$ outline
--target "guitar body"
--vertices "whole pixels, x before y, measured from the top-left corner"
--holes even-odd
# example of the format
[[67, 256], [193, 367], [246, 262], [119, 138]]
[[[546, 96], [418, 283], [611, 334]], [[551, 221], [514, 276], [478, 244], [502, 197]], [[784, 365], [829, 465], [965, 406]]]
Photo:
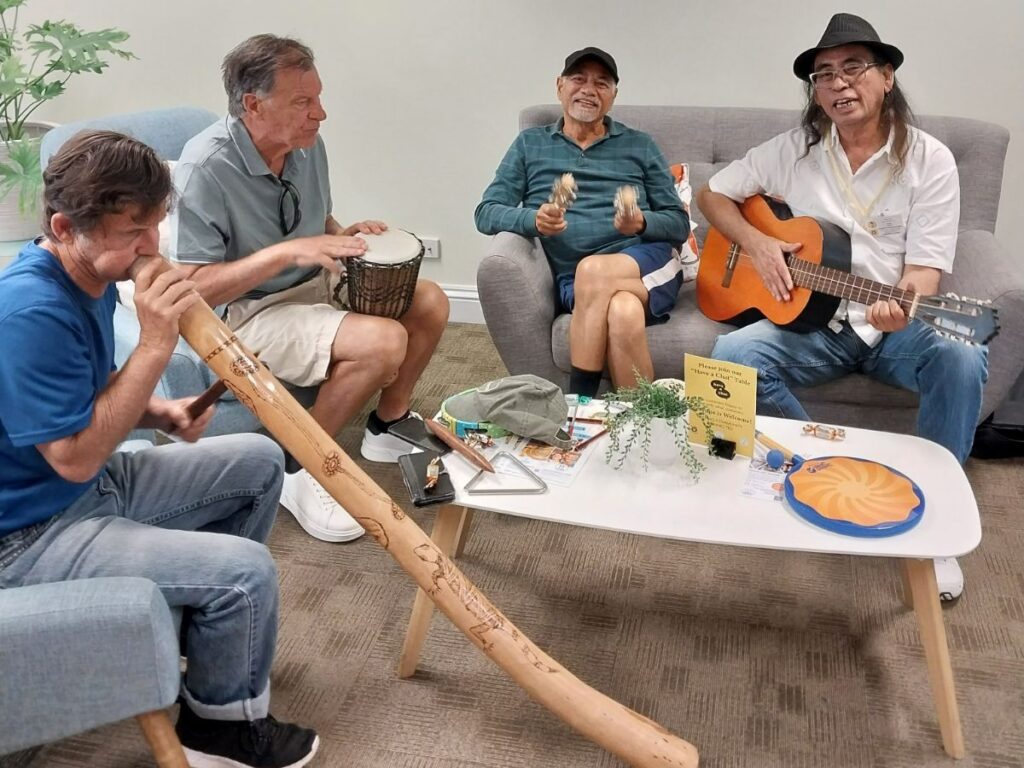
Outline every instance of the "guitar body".
[[[764, 286], [749, 257], [741, 256], [735, 260], [731, 278], [725, 286], [732, 242], [712, 227], [706, 237], [696, 281], [697, 298], [700, 309], [709, 319], [741, 326], [766, 318], [778, 325], [797, 332], [805, 333], [825, 326], [835, 313], [842, 299], [800, 287], [793, 287], [790, 302], [776, 301]], [[740, 207], [743, 217], [761, 232], [786, 242], [802, 243], [802, 248], [795, 254], [802, 259], [846, 272], [851, 269], [851, 248], [848, 234], [831, 222], [821, 222], [809, 217], [793, 217], [786, 203], [761, 195], [748, 198]]]

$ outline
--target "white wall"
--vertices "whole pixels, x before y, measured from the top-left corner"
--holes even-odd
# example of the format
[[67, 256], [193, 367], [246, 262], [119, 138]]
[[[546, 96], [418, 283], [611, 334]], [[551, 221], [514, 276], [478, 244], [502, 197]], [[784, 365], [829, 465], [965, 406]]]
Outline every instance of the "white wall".
[[884, 40], [900, 46], [908, 59], [899, 74], [917, 112], [967, 116], [1003, 124], [1012, 132], [997, 235], [1011, 249], [1024, 240], [1024, 4], [1018, 0], [856, 1], [841, 7], [818, 2], [783, 0], [760, 5], [736, 0], [617, 2], [606, 0], [491, 2], [484, 0], [415, 0], [329, 3], [310, 0], [176, 0], [170, 3], [129, 0], [28, 0], [25, 19], [66, 18], [88, 28], [116, 26], [129, 32], [138, 61], [114, 63], [103, 76], [83, 75], [69, 83], [69, 92], [37, 114], [59, 122], [155, 107], [191, 104], [224, 111], [218, 66], [225, 52], [248, 35], [266, 31], [299, 37], [316, 51], [329, 117], [322, 130], [330, 154], [336, 216], [343, 222], [372, 217], [442, 240], [442, 260], [425, 264], [424, 274], [448, 285], [471, 285], [487, 240], [475, 232], [471, 213], [516, 130], [517, 112], [523, 105], [554, 101], [554, 81], [566, 53], [589, 44], [605, 47], [617, 58], [621, 76], [619, 103], [799, 107], [802, 92], [789, 67], [796, 54], [816, 43], [832, 12], [845, 9], [870, 19]]

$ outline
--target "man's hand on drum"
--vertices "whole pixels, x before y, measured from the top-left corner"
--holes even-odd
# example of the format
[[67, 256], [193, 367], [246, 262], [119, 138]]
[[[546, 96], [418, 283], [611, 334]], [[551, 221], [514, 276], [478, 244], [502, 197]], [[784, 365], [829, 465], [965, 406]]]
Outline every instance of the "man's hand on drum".
[[367, 243], [361, 238], [344, 235], [326, 235], [294, 239], [281, 244], [288, 252], [294, 265], [303, 267], [319, 265], [335, 273], [340, 273], [341, 269], [338, 260], [362, 255], [367, 250]]
[[361, 222], [355, 222], [344, 229], [340, 234], [348, 236], [355, 235], [356, 233], [369, 234], [381, 234], [389, 228], [385, 222], [374, 220], [366, 220]]
[[545, 203], [538, 210], [536, 216], [536, 227], [539, 233], [544, 236], [552, 236], [560, 234], [566, 229], [567, 225], [564, 215], [564, 210], [558, 206], [552, 203]]

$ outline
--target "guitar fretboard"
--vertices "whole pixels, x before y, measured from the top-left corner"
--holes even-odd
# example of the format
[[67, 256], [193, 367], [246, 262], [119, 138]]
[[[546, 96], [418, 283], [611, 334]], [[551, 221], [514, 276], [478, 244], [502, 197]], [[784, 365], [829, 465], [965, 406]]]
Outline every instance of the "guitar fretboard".
[[909, 313], [914, 303], [915, 292], [894, 287], [833, 268], [810, 262], [790, 254], [786, 258], [794, 282], [798, 285], [816, 291], [862, 304], [869, 305], [879, 300], [895, 300], [905, 312]]

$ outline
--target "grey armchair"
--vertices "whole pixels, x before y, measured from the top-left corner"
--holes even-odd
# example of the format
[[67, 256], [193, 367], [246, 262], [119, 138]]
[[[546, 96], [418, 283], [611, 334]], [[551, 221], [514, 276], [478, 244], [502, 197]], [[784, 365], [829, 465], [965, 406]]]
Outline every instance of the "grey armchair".
[[[188, 140], [217, 120], [217, 115], [207, 110], [187, 107], [178, 107], [112, 116], [66, 124], [52, 130], [43, 137], [40, 150], [42, 167], [66, 140], [80, 131], [90, 129], [113, 130], [130, 135], [151, 146], [163, 160], [176, 161]], [[156, 389], [157, 396], [172, 399], [198, 395], [215, 381], [216, 377], [184, 341], [180, 340]], [[205, 436], [260, 430], [261, 425], [254, 415], [229, 392], [220, 399], [213, 419]], [[122, 305], [115, 311], [115, 358], [118, 366], [122, 365], [138, 343], [139, 327], [133, 309]], [[304, 404], [312, 404], [317, 388], [291, 388], [292, 393]]]
[[187, 768], [184, 754], [165, 709], [176, 700], [180, 686], [178, 621], [154, 583], [142, 578], [97, 578], [0, 590], [0, 755], [35, 746], [129, 717], [136, 717], [160, 768]]
[[[1024, 367], [1024, 266], [996, 241], [994, 235], [1008, 135], [1003, 127], [970, 119], [950, 117], [922, 117], [921, 128], [943, 141], [956, 157], [961, 183], [961, 226], [954, 273], [943, 281], [943, 290], [994, 302], [1000, 309], [1002, 333], [990, 346], [990, 372], [984, 395], [983, 418], [1002, 402]], [[486, 325], [510, 374], [533, 373], [565, 386], [570, 368], [568, 345], [569, 314], [557, 314], [553, 278], [539, 243], [506, 232], [493, 237], [476, 275]], [[654, 137], [669, 163], [687, 162], [695, 190], [706, 183], [712, 174], [759, 143], [798, 124], [798, 112], [782, 110], [667, 106], [625, 106], [615, 108], [615, 118]], [[914, 432], [918, 396], [853, 374], [835, 382], [796, 393], [816, 420], [894, 431]], [[709, 355], [717, 335], [731, 328], [706, 319], [697, 308], [693, 283], [683, 286], [670, 322], [647, 329], [656, 377], [681, 377], [684, 352]], [[519, 117], [520, 129], [554, 122], [562, 113], [557, 104], [524, 108]], [[700, 242], [708, 225], [694, 205]]]

